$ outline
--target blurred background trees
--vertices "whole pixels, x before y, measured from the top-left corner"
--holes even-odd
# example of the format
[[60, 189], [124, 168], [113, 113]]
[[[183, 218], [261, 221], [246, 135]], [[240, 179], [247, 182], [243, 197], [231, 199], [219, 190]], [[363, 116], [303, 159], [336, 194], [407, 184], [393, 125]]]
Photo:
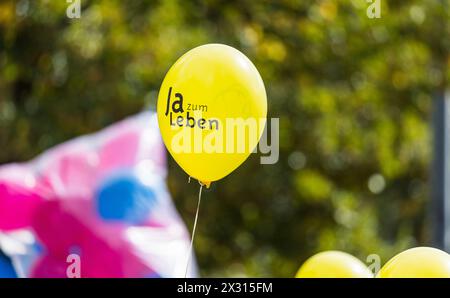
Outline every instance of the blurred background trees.
[[[76, 136], [94, 131], [124, 117], [148, 108], [154, 109], [159, 87], [169, 67], [187, 50], [204, 43], [225, 43], [240, 49], [255, 63], [265, 81], [269, 104], [269, 117], [280, 117], [280, 161], [273, 165], [260, 165], [258, 156], [254, 155], [232, 174], [214, 185], [204, 196], [195, 245], [202, 276], [239, 276], [290, 277], [307, 257], [321, 250], [338, 249], [352, 253], [364, 261], [369, 254], [378, 253], [383, 262], [401, 250], [414, 245], [430, 244], [429, 214], [430, 184], [429, 166], [432, 156], [430, 122], [433, 93], [444, 87], [450, 76], [449, 6], [445, 9], [442, 1], [381, 1], [381, 19], [369, 19], [366, 14], [368, 3], [362, 0], [283, 1], [179, 0], [157, 1], [81, 0], [81, 19], [69, 19], [66, 15], [67, 1], [1, 0], [0, 5], [0, 158], [0, 163], [28, 160], [45, 149]], [[188, 184], [186, 174], [170, 159], [169, 186], [176, 204], [188, 227], [192, 227], [196, 204], [198, 184]]]

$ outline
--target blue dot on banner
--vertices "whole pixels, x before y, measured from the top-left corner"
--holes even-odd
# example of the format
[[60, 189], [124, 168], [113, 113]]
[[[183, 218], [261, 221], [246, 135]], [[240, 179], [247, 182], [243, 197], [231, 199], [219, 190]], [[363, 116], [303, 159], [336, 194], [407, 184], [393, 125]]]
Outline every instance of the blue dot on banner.
[[109, 221], [118, 221], [133, 224], [137, 224], [141, 223], [147, 219], [153, 206], [156, 202], [156, 197], [153, 190], [149, 187], [145, 185], [132, 173], [124, 173], [108, 179], [98, 188], [96, 195], [98, 213], [102, 219]]
[[16, 278], [17, 276], [10, 260], [0, 252], [0, 278]]

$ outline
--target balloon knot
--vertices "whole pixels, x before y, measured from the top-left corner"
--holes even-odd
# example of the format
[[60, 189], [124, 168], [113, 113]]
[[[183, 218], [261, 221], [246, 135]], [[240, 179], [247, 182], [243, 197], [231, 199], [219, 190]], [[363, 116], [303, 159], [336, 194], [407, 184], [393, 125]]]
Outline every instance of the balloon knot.
[[207, 182], [199, 181], [199, 183], [201, 186], [205, 186], [208, 190], [210, 188], [211, 182]]

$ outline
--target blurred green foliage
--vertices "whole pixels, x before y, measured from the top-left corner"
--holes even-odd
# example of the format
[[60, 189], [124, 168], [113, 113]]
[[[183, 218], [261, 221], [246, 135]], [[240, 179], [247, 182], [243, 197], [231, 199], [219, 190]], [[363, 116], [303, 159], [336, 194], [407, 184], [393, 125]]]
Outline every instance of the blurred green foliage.
[[[269, 117], [280, 117], [280, 161], [273, 165], [260, 165], [258, 156], [253, 156], [232, 174], [214, 185], [204, 196], [195, 246], [202, 276], [292, 276], [306, 258], [321, 250], [342, 249], [364, 260], [368, 254], [379, 253], [383, 262], [401, 249], [418, 244], [430, 244], [430, 235], [426, 211], [430, 196], [429, 166], [431, 157], [430, 122], [433, 93], [443, 87], [450, 77], [449, 4], [444, 9], [443, 1], [381, 1], [381, 19], [369, 19], [366, 14], [368, 3], [362, 0], [281, 1], [183, 0], [152, 1], [82, 0], [81, 19], [66, 18], [67, 1], [22, 0], [16, 1], [1, 0], [0, 5], [0, 155], [0, 163], [27, 160], [47, 148], [78, 135], [91, 132], [144, 108], [155, 108], [158, 89], [167, 70], [180, 55], [197, 45], [214, 42], [225, 43], [240, 49], [255, 63], [265, 81], [269, 103]], [[187, 177], [171, 159], [169, 185], [177, 207], [191, 228], [196, 205], [198, 184], [187, 184]]]

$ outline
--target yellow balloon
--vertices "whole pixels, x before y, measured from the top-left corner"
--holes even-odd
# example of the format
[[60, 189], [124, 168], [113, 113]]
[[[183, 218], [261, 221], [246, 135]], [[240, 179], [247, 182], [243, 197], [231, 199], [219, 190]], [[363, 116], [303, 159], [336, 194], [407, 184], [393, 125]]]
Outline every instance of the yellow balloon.
[[384, 265], [377, 275], [377, 277], [386, 278], [450, 278], [450, 255], [447, 253], [438, 249], [427, 247], [417, 247], [402, 252], [395, 256]]
[[355, 257], [344, 252], [336, 251], [326, 251], [317, 254], [309, 258], [300, 268], [296, 275], [297, 278], [373, 278], [373, 273], [369, 270], [365, 264]]
[[220, 44], [207, 44], [190, 50], [176, 61], [165, 76], [159, 92], [157, 106], [158, 121], [164, 142], [168, 150], [175, 160], [189, 176], [197, 179], [207, 185], [226, 176], [244, 162], [257, 145], [264, 129], [267, 113], [267, 101], [265, 88], [261, 77], [257, 70], [250, 60], [239, 51], [229, 46]]

